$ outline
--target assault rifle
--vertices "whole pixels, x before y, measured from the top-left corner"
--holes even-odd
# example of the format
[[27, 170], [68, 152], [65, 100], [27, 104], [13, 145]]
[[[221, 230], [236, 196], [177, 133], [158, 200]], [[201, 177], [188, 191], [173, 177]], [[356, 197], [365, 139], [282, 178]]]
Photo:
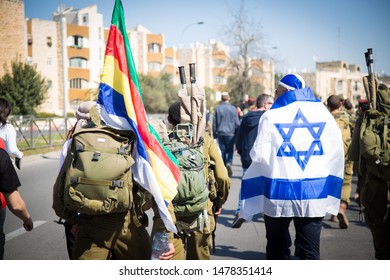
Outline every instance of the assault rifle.
[[373, 70], [373, 52], [372, 48], [368, 48], [366, 53], [365, 51], [365, 58], [368, 71], [368, 76], [363, 77], [363, 82], [365, 89], [366, 94], [368, 99], [370, 103], [370, 107], [374, 109], [376, 109], [376, 94], [377, 82], [375, 74]]

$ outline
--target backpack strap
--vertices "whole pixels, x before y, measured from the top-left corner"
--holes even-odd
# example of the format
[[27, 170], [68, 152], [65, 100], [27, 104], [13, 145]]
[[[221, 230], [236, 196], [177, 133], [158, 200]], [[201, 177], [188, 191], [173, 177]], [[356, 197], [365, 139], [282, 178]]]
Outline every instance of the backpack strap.
[[114, 187], [123, 188], [125, 185], [123, 181], [121, 180], [103, 180], [91, 179], [80, 177], [74, 177], [72, 176], [70, 180], [72, 185], [74, 184], [78, 184], [97, 185], [101, 185], [110, 187]]

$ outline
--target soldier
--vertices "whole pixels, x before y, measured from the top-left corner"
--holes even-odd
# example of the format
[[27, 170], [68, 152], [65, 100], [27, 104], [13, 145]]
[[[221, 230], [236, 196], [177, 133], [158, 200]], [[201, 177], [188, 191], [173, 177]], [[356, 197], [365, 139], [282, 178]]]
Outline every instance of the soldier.
[[[366, 116], [369, 111], [366, 111], [363, 117], [357, 122], [354, 133], [349, 153], [351, 159], [359, 164], [360, 179], [359, 188], [360, 201], [363, 211], [365, 220], [369, 227], [373, 238], [376, 259], [385, 260], [390, 260], [390, 182], [384, 178], [389, 174], [388, 169], [380, 173], [374, 173], [375, 163], [362, 156], [366, 151], [363, 146], [360, 138], [361, 132]], [[377, 110], [388, 117], [390, 114], [390, 90], [385, 84], [380, 84], [376, 95], [377, 105]], [[379, 136], [379, 131], [374, 131], [369, 134]], [[381, 152], [388, 153], [388, 149]]]
[[[65, 176], [68, 172], [67, 168], [71, 159], [71, 155], [68, 151], [74, 145], [70, 144], [70, 148], [64, 147], [67, 153], [54, 186], [53, 193], [53, 208], [58, 216], [62, 218], [60, 221], [65, 223], [70, 237], [74, 236], [74, 245], [70, 243], [71, 254], [70, 258], [82, 260], [115, 259], [147, 260], [150, 259], [152, 250], [149, 233], [147, 232], [148, 218], [145, 211], [153, 207], [154, 219], [153, 227], [154, 231], [167, 231], [157, 209], [157, 207], [151, 194], [145, 190], [130, 177], [129, 180], [132, 180], [132, 195], [131, 208], [126, 211], [113, 213], [101, 214], [82, 214], [69, 210], [65, 211], [64, 206], [63, 198], [60, 194], [64, 184]], [[89, 104], [88, 108], [83, 112], [89, 120], [83, 128], [98, 126], [100, 125], [100, 117], [96, 107]], [[169, 233], [170, 237], [169, 251], [162, 254], [159, 259], [167, 260], [172, 258], [174, 254], [173, 237], [173, 233]], [[170, 203], [168, 209], [172, 217], [174, 217], [173, 209]]]
[[[175, 236], [174, 247], [175, 245], [175, 260], [180, 260], [184, 259], [191, 260], [210, 260], [211, 235], [215, 228], [216, 224], [215, 218], [221, 213], [222, 206], [227, 199], [230, 187], [230, 179], [217, 146], [211, 136], [206, 132], [204, 135], [204, 142], [202, 148], [204, 157], [206, 158], [206, 164], [204, 168], [206, 174], [209, 174], [209, 167], [212, 161], [214, 164], [213, 172], [216, 184], [216, 191], [210, 189], [208, 202], [206, 208], [210, 227], [206, 226], [202, 229], [191, 231], [189, 236], [185, 234]], [[171, 105], [169, 109], [168, 120], [174, 127], [181, 122], [180, 113], [180, 102], [178, 101]], [[177, 216], [176, 220], [181, 220]]]
[[344, 168], [344, 178], [342, 188], [341, 196], [340, 209], [337, 217], [332, 215], [331, 220], [339, 223], [340, 228], [344, 229], [348, 228], [349, 224], [348, 219], [346, 215], [346, 210], [350, 202], [350, 198], [352, 185], [353, 167], [353, 163], [348, 157], [347, 153], [349, 146], [351, 142], [351, 130], [350, 116], [343, 110], [341, 110], [341, 106], [342, 102], [339, 96], [335, 95], [331, 95], [327, 100], [327, 105], [331, 113], [334, 117], [342, 133], [344, 148], [345, 161]]

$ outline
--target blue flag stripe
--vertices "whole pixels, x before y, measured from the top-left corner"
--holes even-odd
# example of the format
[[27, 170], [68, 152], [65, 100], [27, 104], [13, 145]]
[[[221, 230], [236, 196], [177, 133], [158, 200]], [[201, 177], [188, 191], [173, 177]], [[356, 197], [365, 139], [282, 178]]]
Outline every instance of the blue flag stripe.
[[299, 180], [273, 179], [262, 176], [242, 180], [242, 188], [241, 195], [242, 199], [246, 199], [257, 196], [263, 195], [269, 199], [280, 200], [297, 200], [320, 199], [325, 198], [329, 195], [336, 198], [340, 198], [342, 179], [335, 176], [329, 176], [325, 178], [318, 178]]
[[271, 108], [271, 110], [283, 107], [297, 101], [314, 102], [321, 102], [321, 100], [317, 99], [311, 91], [306, 88], [302, 89], [293, 91], [289, 91], [285, 93], [281, 96], [283, 98], [277, 98]]
[[[133, 129], [133, 131], [136, 135], [137, 139], [141, 139], [139, 132], [135, 123], [128, 115], [126, 109], [124, 100], [123, 95], [119, 93], [107, 84], [101, 83], [100, 86], [100, 92], [97, 103], [99, 104], [103, 104], [107, 113], [110, 115], [112, 115], [120, 117], [125, 118]], [[137, 150], [139, 155], [149, 162], [149, 160], [143, 141], [137, 141]]]

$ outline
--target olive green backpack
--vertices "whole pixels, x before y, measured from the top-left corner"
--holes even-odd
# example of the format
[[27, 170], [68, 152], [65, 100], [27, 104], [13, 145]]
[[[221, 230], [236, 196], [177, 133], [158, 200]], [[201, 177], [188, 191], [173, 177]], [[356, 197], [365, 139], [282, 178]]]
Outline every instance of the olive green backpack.
[[53, 191], [53, 208], [58, 216], [65, 219], [71, 218], [72, 213], [78, 213], [90, 215], [97, 215], [122, 212], [127, 212], [130, 208], [133, 200], [132, 187], [133, 185], [131, 167], [134, 161], [131, 155], [134, 138], [134, 133], [130, 131], [116, 131], [109, 127], [105, 126], [99, 126], [91, 128], [80, 128], [74, 132], [68, 152], [57, 178]]
[[205, 172], [205, 166], [206, 160], [202, 150], [203, 141], [199, 141], [198, 143], [192, 144], [188, 135], [191, 134], [192, 128], [192, 124], [179, 124], [174, 129], [170, 136], [170, 141], [164, 144], [172, 153], [177, 159], [179, 163], [180, 173], [180, 181], [177, 188], [178, 193], [173, 200], [172, 203], [174, 207], [175, 214], [178, 218], [194, 216], [199, 214], [206, 208], [209, 194], [208, 183]]
[[360, 131], [360, 149], [362, 157], [366, 160], [367, 170], [384, 181], [390, 181], [390, 105], [390, 90], [382, 84], [377, 92], [377, 109], [370, 109], [365, 112]]

